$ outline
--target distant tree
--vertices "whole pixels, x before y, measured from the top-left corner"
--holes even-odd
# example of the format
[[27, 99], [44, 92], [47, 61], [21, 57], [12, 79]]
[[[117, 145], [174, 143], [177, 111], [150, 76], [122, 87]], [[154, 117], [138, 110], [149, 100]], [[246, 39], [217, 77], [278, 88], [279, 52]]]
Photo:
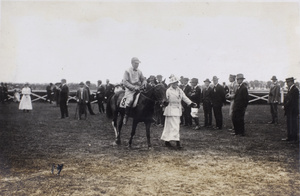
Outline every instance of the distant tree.
[[281, 88], [283, 88], [285, 84], [286, 83], [280, 80], [279, 82], [278, 80], [278, 84], [279, 84]]
[[266, 83], [266, 88], [270, 88], [272, 83], [273, 82], [269, 81]]

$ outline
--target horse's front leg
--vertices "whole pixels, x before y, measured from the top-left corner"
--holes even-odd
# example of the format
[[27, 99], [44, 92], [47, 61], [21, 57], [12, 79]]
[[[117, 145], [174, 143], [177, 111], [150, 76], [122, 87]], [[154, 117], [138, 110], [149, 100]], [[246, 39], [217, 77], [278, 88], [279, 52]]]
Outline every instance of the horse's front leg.
[[129, 142], [129, 147], [131, 148], [133, 137], [135, 134], [136, 129], [138, 122], [134, 120], [133, 121], [132, 125], [131, 136]]
[[145, 122], [146, 132], [147, 139], [148, 149], [151, 149], [152, 147], [150, 139], [150, 132], [151, 122]]

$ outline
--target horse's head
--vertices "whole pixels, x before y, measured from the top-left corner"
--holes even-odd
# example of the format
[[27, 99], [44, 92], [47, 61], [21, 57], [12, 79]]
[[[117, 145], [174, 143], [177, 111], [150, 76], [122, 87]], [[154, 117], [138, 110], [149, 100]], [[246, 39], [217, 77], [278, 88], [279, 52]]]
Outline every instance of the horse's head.
[[161, 104], [166, 101], [166, 89], [162, 84], [158, 84], [154, 86], [153, 89], [153, 93], [156, 101], [160, 103]]

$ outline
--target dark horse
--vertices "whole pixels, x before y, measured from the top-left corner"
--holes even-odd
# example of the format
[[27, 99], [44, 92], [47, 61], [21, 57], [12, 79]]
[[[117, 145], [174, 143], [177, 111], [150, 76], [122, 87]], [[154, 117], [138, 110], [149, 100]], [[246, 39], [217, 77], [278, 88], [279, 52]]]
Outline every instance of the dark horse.
[[[137, 125], [140, 121], [145, 123], [148, 148], [151, 148], [150, 135], [150, 126], [153, 121], [153, 117], [155, 102], [163, 103], [166, 98], [166, 90], [164, 86], [159, 84], [151, 88], [145, 92], [141, 92], [136, 107], [131, 109], [130, 115], [133, 119], [131, 135], [129, 142], [129, 147], [131, 147], [133, 137], [135, 133]], [[112, 124], [115, 132], [116, 138], [116, 144], [120, 145], [121, 141], [120, 136], [123, 123], [124, 113], [125, 115], [125, 109], [120, 107], [120, 103], [124, 95], [125, 91], [124, 90], [117, 92], [107, 100], [106, 113], [107, 117], [113, 119]], [[120, 117], [118, 121], [119, 115]]]

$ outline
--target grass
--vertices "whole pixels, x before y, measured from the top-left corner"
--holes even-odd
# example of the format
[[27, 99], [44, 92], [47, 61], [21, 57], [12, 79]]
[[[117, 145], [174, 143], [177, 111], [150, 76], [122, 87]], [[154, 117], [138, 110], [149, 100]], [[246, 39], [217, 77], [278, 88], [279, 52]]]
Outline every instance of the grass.
[[[111, 125], [111, 121], [102, 114], [92, 116], [88, 115], [88, 119], [79, 121], [74, 119], [76, 104], [69, 104], [70, 119], [59, 119], [60, 112], [58, 107], [44, 103], [33, 103], [33, 111], [26, 113], [18, 110], [17, 103], [0, 105], [0, 195], [273, 195], [300, 195], [299, 162], [299, 143], [281, 141], [286, 135], [286, 125], [282, 110], [279, 111], [280, 118], [278, 126], [266, 124], [271, 119], [268, 105], [250, 105], [247, 110], [246, 119], [246, 137], [233, 137], [227, 129], [231, 125], [228, 116], [228, 105], [223, 108], [224, 119], [226, 127], [222, 130], [203, 129], [195, 131], [189, 127], [181, 127], [181, 139], [184, 149], [180, 150], [165, 147], [160, 139], [163, 128], [152, 126], [151, 133], [152, 150], [148, 150], [144, 125], [139, 123], [132, 150], [127, 148], [127, 143], [130, 136], [130, 122], [122, 130], [122, 144], [118, 146], [114, 145], [114, 132]], [[51, 163], [65, 164], [60, 176], [51, 174]], [[200, 110], [200, 122], [203, 122], [203, 112]]]

